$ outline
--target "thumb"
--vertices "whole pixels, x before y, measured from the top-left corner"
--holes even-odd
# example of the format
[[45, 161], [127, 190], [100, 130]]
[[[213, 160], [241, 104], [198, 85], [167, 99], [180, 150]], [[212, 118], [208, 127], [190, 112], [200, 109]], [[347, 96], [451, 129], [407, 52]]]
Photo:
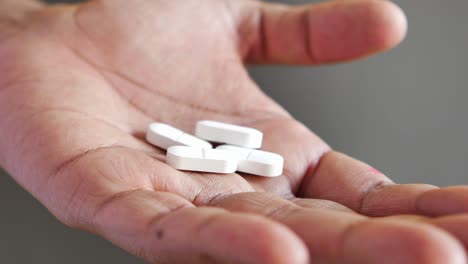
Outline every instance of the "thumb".
[[404, 14], [401, 9], [391, 2], [382, 0], [336, 0], [323, 3], [292, 7], [287, 5], [268, 3], [256, 3], [257, 17], [251, 31], [255, 32], [255, 36], [249, 44], [250, 48], [246, 56], [246, 61], [250, 63], [317, 64], [353, 60], [392, 48], [403, 40], [407, 29], [407, 22]]

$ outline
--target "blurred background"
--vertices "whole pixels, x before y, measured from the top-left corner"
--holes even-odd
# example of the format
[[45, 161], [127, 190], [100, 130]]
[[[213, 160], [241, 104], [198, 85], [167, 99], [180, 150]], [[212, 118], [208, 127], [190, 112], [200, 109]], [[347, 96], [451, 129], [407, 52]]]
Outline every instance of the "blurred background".
[[[468, 184], [468, 178], [465, 166], [468, 162], [468, 140], [464, 140], [468, 132], [468, 121], [463, 121], [468, 115], [468, 74], [467, 70], [468, 52], [467, 16], [468, 0], [453, 0], [449, 3], [435, 0], [417, 1], [402, 1], [394, 1], [403, 8], [409, 19], [409, 32], [406, 41], [393, 51], [355, 63], [322, 67], [252, 67], [251, 74], [265, 91], [336, 149], [368, 162], [395, 180], [402, 183], [424, 182], [443, 186], [458, 184]], [[2, 235], [0, 242], [0, 263], [72, 264], [77, 263], [96, 263], [131, 264], [143, 262], [130, 256], [103, 240], [82, 232], [68, 229], [59, 223], [37, 202], [17, 185], [4, 173], [0, 172], [0, 207], [2, 211], [0, 222], [0, 231]], [[315, 1], [284, 0], [279, 2], [294, 4], [310, 3]]]

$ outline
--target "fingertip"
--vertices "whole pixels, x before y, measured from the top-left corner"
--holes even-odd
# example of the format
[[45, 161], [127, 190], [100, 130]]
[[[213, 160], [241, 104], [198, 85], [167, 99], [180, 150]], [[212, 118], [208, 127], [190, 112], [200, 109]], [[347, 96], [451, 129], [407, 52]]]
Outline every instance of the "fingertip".
[[[286, 227], [262, 216], [246, 213], [231, 213], [222, 209], [209, 207], [183, 209], [175, 213], [171, 219], [164, 220], [166, 230], [173, 230], [172, 237], [184, 241], [183, 245], [189, 246], [193, 252], [218, 260], [222, 263], [252, 263], [287, 264], [292, 263], [307, 264], [309, 260], [308, 252], [303, 242], [291, 231]], [[190, 218], [190, 225], [186, 220]]]
[[466, 224], [468, 221], [468, 215], [464, 214], [457, 215], [452, 215], [443, 217], [435, 218], [430, 218], [429, 223], [437, 226], [454, 235], [464, 246], [468, 251], [468, 233], [466, 229]]
[[375, 33], [377, 43], [375, 43], [377, 50], [386, 50], [395, 47], [403, 41], [407, 33], [408, 25], [406, 16], [402, 9], [393, 2], [386, 0], [380, 1], [367, 1], [370, 2], [368, 6], [370, 14], [374, 15], [372, 17]]
[[444, 231], [422, 223], [414, 223], [385, 219], [380, 220], [372, 220], [353, 229], [348, 236], [344, 243], [345, 256], [353, 260], [352, 263], [374, 263], [389, 264], [393, 263], [408, 264], [420, 263], [431, 264], [462, 264], [466, 263], [466, 256], [462, 245], [454, 238]]
[[263, 250], [259, 250], [259, 255], [256, 263], [287, 264], [292, 263], [305, 264], [309, 263], [309, 254], [306, 246], [298, 236], [286, 227], [280, 224], [260, 216], [252, 216], [254, 215], [248, 217], [257, 223], [252, 227], [252, 231], [257, 239], [268, 243], [263, 243]]
[[402, 9], [392, 2], [385, 0], [359, 0], [341, 1], [337, 0], [323, 6], [312, 12], [312, 28], [315, 32], [310, 33], [315, 41], [312, 48], [316, 60], [322, 63], [354, 60], [393, 48], [403, 41], [407, 32], [407, 19]]

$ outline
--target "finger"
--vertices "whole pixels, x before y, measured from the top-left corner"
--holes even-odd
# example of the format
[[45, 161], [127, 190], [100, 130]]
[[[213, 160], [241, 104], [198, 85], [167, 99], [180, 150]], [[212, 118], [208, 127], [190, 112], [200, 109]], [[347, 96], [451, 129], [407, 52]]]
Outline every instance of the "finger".
[[321, 159], [318, 166], [308, 172], [303, 182], [300, 194], [301, 197], [331, 200], [339, 203], [355, 211], [372, 216], [383, 216], [395, 214], [402, 214], [421, 213], [419, 207], [423, 206], [418, 201], [422, 195], [429, 191], [436, 190], [435, 186], [419, 184], [407, 185], [397, 185], [380, 172], [368, 165], [343, 154], [333, 151], [324, 155]]
[[283, 226], [262, 217], [240, 214], [231, 214], [223, 211], [206, 208], [190, 208], [194, 205], [187, 200], [203, 200], [200, 190], [203, 186], [197, 184], [196, 178], [170, 168], [163, 163], [152, 159], [142, 152], [125, 148], [106, 149], [89, 152], [63, 167], [47, 186], [49, 190], [58, 190], [44, 200], [59, 219], [68, 225], [85, 229], [100, 235], [126, 250], [150, 261], [168, 263], [286, 263], [289, 258], [298, 263], [306, 263], [308, 256], [304, 245], [297, 236]]
[[230, 213], [221, 209], [207, 208], [194, 208], [192, 204], [176, 195], [148, 190], [138, 190], [114, 195], [103, 203], [96, 212], [92, 224], [84, 227], [95, 232], [132, 253], [152, 262], [163, 263], [291, 263], [307, 263], [308, 259], [307, 251], [302, 243], [294, 234], [284, 227], [271, 221], [258, 216], [238, 213]]
[[429, 220], [428, 222], [442, 228], [457, 238], [464, 246], [466, 251], [468, 248], [468, 231], [466, 227], [468, 223], [468, 215], [464, 214], [465, 215], [456, 215], [437, 218]]
[[423, 193], [419, 198], [416, 205], [419, 211], [425, 214], [435, 216], [443, 215], [464, 213], [468, 213], [468, 186], [457, 186], [433, 190]]
[[250, 193], [248, 194], [238, 194], [215, 201], [213, 204], [229, 210], [261, 214], [269, 217], [286, 225], [302, 238], [308, 247], [312, 262], [323, 263], [410, 263], [414, 264], [423, 263], [467, 263], [463, 248], [458, 241], [443, 231], [429, 225], [388, 219], [371, 219], [355, 214], [318, 209], [303, 209], [291, 202], [266, 193]]
[[458, 239], [462, 243], [466, 250], [468, 250], [468, 231], [466, 228], [468, 221], [468, 214], [463, 214], [461, 215], [454, 215], [442, 217], [433, 218], [421, 216], [411, 215], [392, 216], [390, 217], [395, 219], [412, 221], [418, 223], [426, 223], [434, 225], [448, 232]]
[[405, 35], [407, 26], [404, 14], [397, 6], [389, 1], [373, 0], [356, 0], [344, 1], [337, 0], [319, 4], [315, 4], [297, 7], [268, 3], [262, 3], [258, 8], [258, 18], [255, 27], [256, 36], [252, 42], [251, 47], [246, 56], [246, 61], [252, 63], [314, 64], [351, 60], [389, 49], [401, 42]]

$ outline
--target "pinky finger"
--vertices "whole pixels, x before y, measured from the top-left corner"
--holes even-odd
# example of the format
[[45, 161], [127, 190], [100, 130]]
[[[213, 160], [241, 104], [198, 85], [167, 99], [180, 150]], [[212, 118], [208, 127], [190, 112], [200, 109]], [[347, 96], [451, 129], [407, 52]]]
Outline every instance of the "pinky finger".
[[231, 213], [222, 209], [208, 208], [195, 208], [190, 202], [174, 194], [157, 192], [150, 190], [136, 190], [118, 195], [102, 206], [95, 215], [91, 229], [95, 232], [132, 253], [152, 262], [163, 263], [275, 263], [281, 264], [294, 263], [308, 263], [308, 254], [305, 246], [296, 235], [283, 226], [260, 216], [238, 213]]

